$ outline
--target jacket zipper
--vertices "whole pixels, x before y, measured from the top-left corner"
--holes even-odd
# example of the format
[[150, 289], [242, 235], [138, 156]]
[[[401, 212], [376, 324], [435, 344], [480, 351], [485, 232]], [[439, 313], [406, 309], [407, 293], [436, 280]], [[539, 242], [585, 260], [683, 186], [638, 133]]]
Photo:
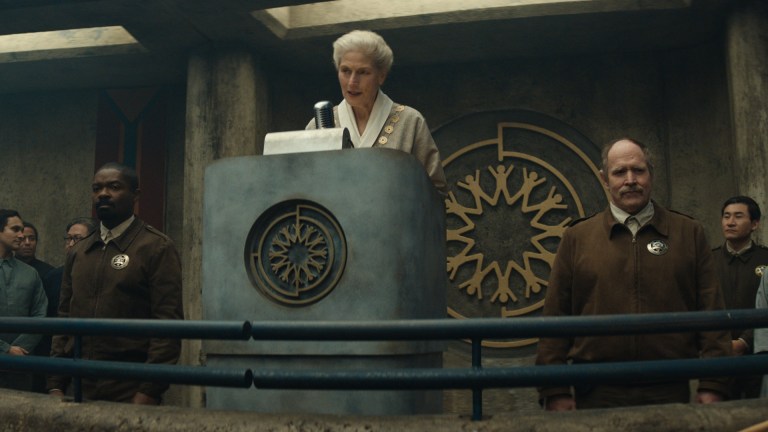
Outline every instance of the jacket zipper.
[[[635, 313], [639, 313], [639, 276], [638, 249], [636, 233], [632, 233], [632, 247], [633, 269], [633, 287], [634, 305]], [[638, 335], [630, 335], [631, 345], [630, 350], [631, 354], [631, 358], [637, 359]]]
[[[94, 304], [91, 316], [95, 318], [98, 309], [101, 292], [101, 288], [104, 277], [105, 267], [105, 261], [107, 244], [105, 244], [101, 249], [101, 256], [99, 260], [98, 268], [94, 276], [94, 298], [95, 296]], [[87, 358], [93, 358], [94, 343], [89, 343], [89, 354]]]

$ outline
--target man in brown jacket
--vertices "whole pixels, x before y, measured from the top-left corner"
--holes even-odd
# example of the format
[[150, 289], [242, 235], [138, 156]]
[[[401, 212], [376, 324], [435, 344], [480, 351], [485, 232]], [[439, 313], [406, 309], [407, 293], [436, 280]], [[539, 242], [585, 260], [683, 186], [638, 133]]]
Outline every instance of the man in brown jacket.
[[[610, 205], [605, 211], [572, 224], [565, 232], [559, 247], [549, 280], [544, 309], [544, 316], [656, 313], [723, 309], [723, 300], [711, 253], [702, 226], [689, 217], [667, 210], [651, 200], [653, 165], [646, 146], [634, 140], [621, 139], [604, 146], [601, 176], [610, 197]], [[538, 346], [537, 365], [633, 361], [726, 356], [731, 352], [730, 337], [727, 331], [579, 337], [571, 338], [542, 338]], [[659, 382], [637, 382], [628, 377], [626, 382], [575, 388], [551, 387], [540, 389], [540, 398], [547, 410], [564, 410], [667, 403], [687, 403], [690, 399], [688, 379]], [[727, 393], [727, 381], [714, 379], [702, 379], [695, 400], [701, 404], [722, 400]]]
[[[133, 210], [140, 193], [137, 176], [133, 169], [117, 164], [106, 164], [96, 172], [92, 184], [92, 199], [94, 208], [100, 221], [100, 229], [74, 245], [66, 259], [60, 294], [59, 317], [86, 318], [152, 319], [183, 319], [181, 273], [180, 259], [173, 243], [168, 237], [134, 216]], [[99, 336], [83, 338], [83, 359], [175, 364], [179, 359], [180, 340]], [[162, 394], [169, 386], [165, 383], [122, 381], [107, 379], [83, 379], [83, 395], [86, 399], [125, 402], [140, 404], [158, 404]], [[51, 355], [55, 357], [72, 357], [72, 336], [54, 336]], [[47, 381], [50, 394], [62, 396], [69, 382], [69, 377], [53, 376]]]

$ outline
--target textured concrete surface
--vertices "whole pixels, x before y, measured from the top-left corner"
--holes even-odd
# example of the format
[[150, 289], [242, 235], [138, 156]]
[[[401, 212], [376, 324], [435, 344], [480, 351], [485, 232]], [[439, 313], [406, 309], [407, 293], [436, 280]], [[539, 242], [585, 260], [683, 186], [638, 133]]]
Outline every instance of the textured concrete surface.
[[[419, 162], [405, 152], [379, 148], [231, 158], [217, 161], [206, 170], [205, 183], [203, 253], [203, 317], [208, 320], [226, 320], [236, 316], [269, 321], [305, 321], [423, 319], [442, 318], [445, 312], [445, 229], [443, 204]], [[348, 369], [416, 367], [440, 368], [443, 341], [302, 341], [256, 340], [251, 342], [204, 340], [202, 345], [209, 367], [321, 368], [334, 367]], [[212, 388], [207, 393], [208, 407], [235, 407], [263, 412], [283, 412], [401, 414], [442, 412], [440, 392], [330, 392], [319, 394], [302, 391], [241, 392], [236, 389]], [[280, 283], [298, 273], [255, 270], [254, 256], [266, 257], [278, 250], [281, 242], [297, 249], [310, 246], [298, 237], [310, 229], [321, 234], [311, 239], [317, 251], [322, 250], [325, 258], [312, 262], [307, 258], [290, 258], [293, 265], [307, 264], [307, 272], [320, 283], [297, 281], [295, 296], [278, 294], [291, 293], [292, 285]], [[271, 258], [261, 266], [268, 268], [279, 260]], [[317, 301], [299, 301], [317, 295]]]
[[520, 415], [513, 412], [497, 415], [474, 423], [466, 416], [358, 417], [322, 415], [273, 415], [167, 407], [142, 407], [104, 402], [76, 404], [41, 395], [2, 391], [0, 395], [0, 431], [39, 431], [44, 430], [101, 432], [198, 431], [202, 432], [223, 431], [237, 432], [244, 431], [298, 432], [343, 431], [347, 432], [456, 431], [470, 432], [525, 431], [548, 432], [562, 431], [587, 432], [615, 431], [654, 432], [677, 431], [737, 431], [764, 421], [768, 416], [768, 405], [762, 400], [727, 402], [710, 406], [688, 405], [674, 405], [553, 414], [543, 413]]
[[[732, 157], [735, 165], [738, 169], [734, 176], [741, 192], [754, 198], [764, 209], [768, 203], [768, 192], [765, 186], [765, 168], [768, 164], [768, 148], [765, 144], [765, 138], [768, 134], [768, 108], [765, 103], [768, 92], [768, 64], [765, 53], [768, 48], [768, 4], [764, 2], [745, 2], [729, 17], [726, 40], [726, 59], [728, 63], [728, 78], [732, 121], [734, 134], [733, 139], [734, 149]], [[762, 236], [761, 240], [765, 243], [766, 237]]]

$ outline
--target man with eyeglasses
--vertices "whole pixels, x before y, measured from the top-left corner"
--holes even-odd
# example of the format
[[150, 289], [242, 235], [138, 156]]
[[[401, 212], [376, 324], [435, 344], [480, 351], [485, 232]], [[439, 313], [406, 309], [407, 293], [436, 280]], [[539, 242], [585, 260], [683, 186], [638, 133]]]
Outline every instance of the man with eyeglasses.
[[38, 273], [41, 279], [44, 279], [50, 271], [54, 269], [53, 266], [43, 261], [36, 258], [36, 249], [39, 239], [38, 230], [33, 224], [25, 221], [23, 224], [23, 238], [19, 248], [15, 253], [15, 257], [21, 261], [33, 267]]
[[[46, 313], [46, 317], [58, 317], [59, 296], [64, 268], [64, 266], [60, 266], [48, 272], [43, 281], [43, 286], [48, 299], [48, 305]], [[73, 245], [84, 238], [88, 236], [96, 230], [96, 223], [92, 218], [86, 217], [80, 217], [69, 222], [66, 226], [66, 233], [64, 237], [64, 249], [65, 255], [69, 252]], [[51, 335], [44, 335], [40, 342], [34, 351], [34, 355], [49, 357], [51, 349]], [[34, 391], [42, 393], [47, 393], [46, 382], [46, 376], [42, 374], [35, 375], [33, 387]]]
[[[69, 252], [72, 246], [95, 231], [96, 227], [96, 223], [92, 218], [86, 217], [80, 217], [69, 222], [66, 226], [66, 233], [64, 237], [64, 249], [65, 255]], [[49, 317], [56, 317], [59, 301], [59, 292], [63, 273], [64, 265], [50, 271], [47, 276], [43, 279], [45, 290], [49, 300], [47, 315]], [[50, 353], [46, 350], [45, 355]]]

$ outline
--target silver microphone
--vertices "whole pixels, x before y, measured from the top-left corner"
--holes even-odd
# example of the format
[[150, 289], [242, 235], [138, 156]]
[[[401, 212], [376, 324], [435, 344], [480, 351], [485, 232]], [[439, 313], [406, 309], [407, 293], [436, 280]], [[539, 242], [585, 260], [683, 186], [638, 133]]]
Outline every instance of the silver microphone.
[[336, 125], [334, 123], [333, 112], [333, 107], [330, 101], [321, 101], [314, 104], [315, 120], [316, 128], [319, 129], [332, 128]]

